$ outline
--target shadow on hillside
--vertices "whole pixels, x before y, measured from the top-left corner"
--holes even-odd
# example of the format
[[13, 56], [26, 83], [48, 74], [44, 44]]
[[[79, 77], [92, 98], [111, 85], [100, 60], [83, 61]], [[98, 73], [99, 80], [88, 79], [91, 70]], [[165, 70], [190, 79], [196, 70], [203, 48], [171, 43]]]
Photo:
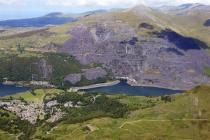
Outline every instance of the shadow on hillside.
[[210, 19], [209, 19], [205, 21], [204, 26], [209, 27], [210, 25]]
[[181, 35], [170, 29], [166, 29], [159, 32], [153, 32], [156, 36], [160, 38], [164, 38], [167, 39], [167, 40], [175, 45], [180, 49], [185, 51], [192, 50], [192, 49], [195, 50], [207, 49], [208, 48], [207, 44], [195, 38], [190, 37], [186, 37]]

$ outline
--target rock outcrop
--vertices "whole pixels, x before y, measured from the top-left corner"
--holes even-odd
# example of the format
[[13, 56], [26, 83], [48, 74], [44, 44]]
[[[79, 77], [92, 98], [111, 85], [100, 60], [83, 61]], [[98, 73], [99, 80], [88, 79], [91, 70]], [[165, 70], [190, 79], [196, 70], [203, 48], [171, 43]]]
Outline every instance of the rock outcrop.
[[64, 80], [70, 82], [71, 84], [75, 84], [81, 81], [82, 80], [82, 76], [84, 76], [85, 79], [86, 77], [86, 79], [91, 81], [92, 80], [97, 80], [99, 78], [104, 78], [107, 74], [107, 73], [104, 69], [100, 67], [96, 67], [96, 68], [85, 69], [81, 70], [84, 72], [77, 74], [70, 74], [66, 76]]
[[74, 84], [78, 83], [81, 79], [82, 75], [80, 74], [70, 74], [66, 76], [64, 80], [67, 81], [68, 81], [72, 84]]
[[98, 68], [93, 68], [84, 70], [84, 77], [85, 75], [86, 79], [91, 80], [96, 80], [98, 78], [102, 78], [106, 76], [107, 74], [107, 72], [103, 69], [100, 67], [96, 67]]

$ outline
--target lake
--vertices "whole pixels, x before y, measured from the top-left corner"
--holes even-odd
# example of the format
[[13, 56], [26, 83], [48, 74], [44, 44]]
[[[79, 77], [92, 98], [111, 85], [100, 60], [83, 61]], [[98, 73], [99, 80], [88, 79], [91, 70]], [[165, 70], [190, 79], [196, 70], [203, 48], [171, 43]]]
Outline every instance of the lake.
[[17, 93], [28, 91], [30, 88], [26, 87], [19, 87], [12, 85], [6, 85], [0, 84], [0, 97], [13, 95]]
[[181, 93], [185, 92], [181, 90], [175, 90], [162, 88], [152, 87], [136, 86], [132, 86], [127, 83], [127, 81], [123, 80], [120, 83], [112, 86], [108, 86], [104, 87], [94, 88], [82, 90], [88, 93], [98, 93], [115, 94], [125, 94], [129, 95], [146, 96], [157, 96], [168, 95], [180, 93]]
[[[184, 92], [180, 90], [175, 90], [162, 88], [152, 87], [134, 86], [129, 85], [126, 80], [122, 80], [121, 82], [115, 85], [103, 87], [89, 89], [81, 90], [88, 93], [92, 93], [99, 92], [97, 93], [115, 94], [124, 94], [142, 96], [157, 96], [168, 95], [180, 93]], [[30, 88], [26, 87], [19, 87], [12, 85], [4, 85], [0, 84], [0, 97], [6, 96], [13, 95], [17, 93], [24, 92], [30, 90]]]

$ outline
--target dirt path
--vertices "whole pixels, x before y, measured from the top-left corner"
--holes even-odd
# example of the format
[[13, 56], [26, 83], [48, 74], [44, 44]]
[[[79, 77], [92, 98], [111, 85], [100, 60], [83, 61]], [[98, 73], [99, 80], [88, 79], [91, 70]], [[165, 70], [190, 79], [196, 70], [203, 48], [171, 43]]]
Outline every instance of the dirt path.
[[170, 120], [164, 119], [160, 120], [156, 119], [157, 120], [153, 119], [155, 120], [151, 119], [152, 120], [148, 119], [143, 119], [139, 120], [127, 122], [125, 122], [118, 128], [122, 128], [127, 124], [131, 124], [141, 122], [163, 122], [178, 121], [209, 121], [209, 119], [176, 119]]

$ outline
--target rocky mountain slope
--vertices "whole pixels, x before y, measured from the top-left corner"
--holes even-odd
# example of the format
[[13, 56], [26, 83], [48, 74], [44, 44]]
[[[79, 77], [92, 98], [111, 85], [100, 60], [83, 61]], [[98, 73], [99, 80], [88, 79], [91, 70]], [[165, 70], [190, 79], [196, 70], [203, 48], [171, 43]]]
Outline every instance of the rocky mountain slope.
[[[141, 6], [136, 7], [120, 13], [114, 13], [104, 14], [102, 19], [99, 17], [93, 17], [85, 20], [89, 23], [82, 22], [72, 27], [69, 31], [71, 38], [65, 42], [63, 47], [59, 48], [59, 52], [63, 53], [67, 53], [74, 56], [83, 64], [98, 63], [102, 64], [105, 69], [110, 69], [115, 77], [125, 77], [131, 80], [131, 83], [137, 85], [151, 85], [173, 88], [189, 89], [198, 84], [209, 82], [210, 78], [209, 78], [203, 74], [203, 69], [208, 66], [210, 66], [210, 57], [206, 49], [208, 49], [208, 45], [202, 41], [192, 37], [188, 37], [179, 33], [177, 28], [174, 29], [170, 24], [164, 26], [164, 21], [163, 21], [155, 15], [160, 14], [163, 16], [163, 14], [149, 8]], [[128, 16], [125, 18], [121, 18], [124, 16]]]
[[[4, 31], [0, 37], [1, 49], [8, 52], [9, 48], [15, 51], [15, 45], [19, 39], [23, 44], [27, 44], [25, 50], [32, 52], [51, 52], [64, 53], [73, 56], [82, 64], [88, 65], [95, 69], [100, 69], [100, 73], [110, 73], [115, 78], [125, 78], [129, 79], [130, 83], [136, 85], [146, 85], [180, 89], [189, 89], [202, 83], [208, 83], [210, 79], [204, 72], [206, 68], [210, 68], [210, 60], [209, 49], [210, 43], [209, 39], [210, 33], [210, 28], [204, 25], [205, 21], [210, 18], [210, 14], [206, 8], [199, 7], [209, 7], [204, 5], [195, 6], [189, 5], [182, 6], [181, 11], [183, 14], [175, 14], [169, 10], [166, 12], [140, 5], [133, 8], [119, 11], [103, 12], [81, 17], [78, 21], [54, 27], [52, 27], [35, 32], [27, 31], [19, 33], [20, 35], [30, 32], [27, 36], [21, 36], [16, 33], [9, 33], [12, 31]], [[80, 79], [84, 72], [79, 73], [73, 73], [69, 72], [64, 79], [71, 82]], [[187, 9], [189, 14], [184, 14]]]

